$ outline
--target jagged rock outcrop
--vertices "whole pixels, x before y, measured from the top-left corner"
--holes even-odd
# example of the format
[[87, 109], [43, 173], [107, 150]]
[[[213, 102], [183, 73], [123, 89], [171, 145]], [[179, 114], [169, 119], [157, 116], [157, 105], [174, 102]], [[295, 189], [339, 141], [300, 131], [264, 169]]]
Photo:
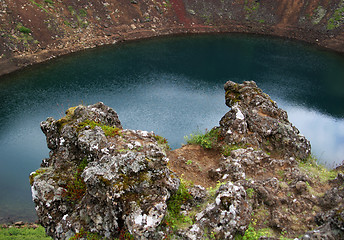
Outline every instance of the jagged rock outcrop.
[[229, 81], [224, 86], [225, 92], [226, 105], [232, 109], [220, 120], [220, 125], [221, 133], [227, 143], [232, 144], [246, 146], [250, 146], [285, 157], [295, 157], [301, 159], [306, 159], [310, 153], [310, 143], [305, 137], [299, 134], [299, 130], [290, 123], [286, 112], [278, 107], [276, 103], [266, 94], [262, 92], [253, 81], [245, 81], [242, 85]]
[[[68, 239], [73, 236], [81, 238], [93, 233], [109, 239], [117, 238], [125, 233], [131, 234], [134, 239], [164, 239], [172, 236], [172, 239], [232, 239], [239, 234], [243, 235], [254, 217], [257, 224], [282, 232], [287, 230], [291, 237], [306, 233], [302, 239], [340, 239], [344, 236], [343, 217], [343, 174], [339, 174], [331, 183], [333, 187], [320, 197], [318, 191], [323, 189], [321, 184], [316, 186], [317, 178], [306, 174], [300, 167], [297, 159], [306, 159], [310, 152], [310, 144], [288, 120], [287, 114], [252, 82], [237, 84], [230, 81], [225, 84], [226, 96], [226, 104], [232, 109], [220, 120], [220, 126], [213, 129], [221, 135], [216, 137], [216, 148], [220, 153], [208, 155], [207, 159], [214, 155], [214, 169], [206, 169], [204, 176], [208, 176], [219, 188], [211, 192], [198, 185], [188, 184], [169, 168], [166, 147], [160, 137], [151, 132], [123, 129], [116, 112], [102, 103], [86, 106], [79, 106], [68, 109], [65, 117], [58, 120], [50, 118], [40, 124], [50, 150], [49, 158], [43, 160], [40, 169], [30, 175], [32, 194], [40, 224], [46, 228], [47, 233], [55, 239]], [[196, 164], [198, 171], [202, 171], [201, 166]]]
[[40, 169], [30, 175], [30, 179], [32, 187], [32, 193], [40, 223], [46, 228], [47, 233], [55, 239], [66, 239], [81, 231], [94, 232], [108, 238], [118, 237], [121, 230], [129, 231], [136, 239], [163, 239], [163, 232], [156, 231], [156, 227], [160, 224], [164, 217], [167, 207], [166, 202], [179, 187], [179, 180], [166, 166], [168, 160], [163, 150], [158, 144], [154, 134], [145, 131], [123, 130], [116, 112], [102, 103], [88, 106], [77, 106], [68, 110], [65, 117], [57, 121], [51, 118], [41, 124], [42, 130], [46, 134], [48, 146], [51, 150], [49, 158], [44, 160]]
[[216, 193], [215, 201], [207, 205], [206, 209], [198, 213], [195, 217], [195, 223], [180, 235], [185, 239], [205, 239], [206, 233], [211, 232], [215, 236], [216, 234], [216, 239], [233, 239], [239, 233], [244, 233], [251, 219], [252, 208], [251, 207], [246, 199], [246, 193], [244, 187], [240, 185], [228, 182], [223, 185], [222, 184]]

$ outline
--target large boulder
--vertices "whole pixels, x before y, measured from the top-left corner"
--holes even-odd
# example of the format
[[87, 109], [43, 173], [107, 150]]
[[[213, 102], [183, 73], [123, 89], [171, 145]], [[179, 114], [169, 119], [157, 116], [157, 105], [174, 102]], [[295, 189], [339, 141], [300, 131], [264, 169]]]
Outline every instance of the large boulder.
[[221, 134], [228, 144], [237, 144], [245, 146], [250, 146], [270, 152], [283, 157], [293, 157], [301, 159], [306, 159], [310, 153], [310, 143], [304, 136], [300, 135], [299, 130], [290, 123], [286, 112], [278, 107], [275, 101], [274, 101], [258, 87], [254, 81], [246, 81], [240, 84], [229, 81], [224, 85], [226, 104], [230, 109], [220, 121]]
[[107, 238], [117, 238], [121, 232], [128, 231], [137, 239], [160, 239], [164, 238], [164, 233], [156, 230], [164, 218], [167, 207], [167, 201], [174, 192], [178, 189], [180, 181], [167, 167], [168, 160], [163, 149], [157, 142], [157, 137], [152, 133], [144, 131], [123, 130], [116, 112], [102, 103], [88, 106], [78, 106], [67, 110], [66, 116], [59, 120], [49, 118], [41, 123], [41, 127], [47, 138], [47, 145], [51, 150], [49, 158], [43, 160], [42, 167], [30, 175], [30, 180], [32, 188], [32, 195], [39, 221], [46, 229], [47, 233], [55, 239], [67, 239], [78, 233], [96, 233]]

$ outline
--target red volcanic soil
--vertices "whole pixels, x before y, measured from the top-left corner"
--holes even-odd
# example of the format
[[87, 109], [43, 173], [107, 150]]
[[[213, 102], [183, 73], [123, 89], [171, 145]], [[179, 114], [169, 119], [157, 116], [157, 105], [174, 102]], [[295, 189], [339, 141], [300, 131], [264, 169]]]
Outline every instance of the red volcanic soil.
[[337, 12], [342, 10], [342, 0], [259, 0], [236, 0], [232, 1], [222, 0], [133, 0], [98, 0], [90, 1], [68, 0], [54, 0], [50, 1], [40, 0], [0, 0], [0, 76], [30, 65], [48, 60], [55, 57], [73, 52], [106, 44], [111, 44], [122, 41], [174, 34], [197, 33], [220, 33], [235, 32], [250, 33], [279, 36], [301, 40], [343, 53], [344, 49], [344, 25], [342, 19], [335, 21]]

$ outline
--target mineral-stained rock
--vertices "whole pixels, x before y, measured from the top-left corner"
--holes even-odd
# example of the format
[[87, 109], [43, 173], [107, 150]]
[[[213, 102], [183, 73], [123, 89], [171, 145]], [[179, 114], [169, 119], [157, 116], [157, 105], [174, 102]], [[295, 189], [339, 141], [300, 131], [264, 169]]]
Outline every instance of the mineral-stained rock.
[[94, 232], [108, 238], [118, 237], [121, 230], [129, 231], [136, 239], [161, 239], [164, 233], [157, 233], [156, 229], [164, 218], [167, 207], [166, 201], [178, 189], [179, 179], [167, 167], [168, 160], [164, 152], [158, 145], [154, 134], [146, 131], [123, 130], [116, 112], [102, 103], [88, 106], [77, 106], [68, 110], [65, 117], [59, 120], [50, 118], [40, 124], [46, 136], [48, 146], [51, 150], [49, 158], [44, 160], [40, 169], [30, 175], [30, 180], [32, 187], [32, 195], [39, 221], [46, 229], [47, 233], [55, 239], [67, 239], [80, 231], [89, 232]]
[[287, 113], [278, 107], [276, 103], [266, 94], [262, 92], [253, 81], [246, 81], [240, 84], [229, 81], [224, 86], [225, 91], [226, 105], [231, 108], [220, 121], [220, 125], [221, 133], [225, 140], [229, 144], [235, 144], [248, 145], [262, 149], [268, 152], [273, 152], [281, 156], [294, 157], [302, 159], [306, 159], [310, 153], [310, 144], [304, 136], [300, 135], [298, 129], [291, 124], [288, 120]]

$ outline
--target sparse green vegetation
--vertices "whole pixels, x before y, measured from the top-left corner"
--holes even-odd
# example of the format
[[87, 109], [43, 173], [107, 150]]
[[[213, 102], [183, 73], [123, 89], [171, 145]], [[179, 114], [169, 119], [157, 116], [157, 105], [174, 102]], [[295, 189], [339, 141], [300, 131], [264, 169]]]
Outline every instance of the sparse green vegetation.
[[30, 2], [31, 2], [38, 7], [44, 11], [49, 14], [48, 10], [44, 8], [44, 6], [43, 5], [38, 3], [33, 0], [30, 0]]
[[328, 30], [332, 30], [338, 27], [339, 27], [344, 24], [344, 0], [342, 0], [339, 4], [337, 9], [335, 11], [331, 18], [328, 21], [327, 28]]
[[30, 185], [32, 185], [34, 181], [34, 178], [37, 176], [42, 174], [46, 172], [47, 169], [45, 168], [40, 168], [38, 169], [34, 172], [35, 173], [30, 174], [29, 178], [30, 182]]
[[70, 26], [75, 27], [82, 27], [84, 28], [88, 26], [88, 21], [86, 19], [82, 19], [85, 18], [87, 15], [87, 11], [84, 9], [80, 9], [78, 13], [72, 6], [69, 6], [67, 7], [72, 16], [76, 18], [76, 24], [70, 24]]
[[72, 179], [68, 182], [66, 187], [67, 191], [63, 193], [63, 197], [73, 204], [82, 199], [82, 198], [85, 194], [86, 190], [86, 185], [81, 175], [88, 163], [86, 158], [84, 158], [79, 165], [76, 170]]
[[55, 3], [51, 0], [44, 0], [45, 3], [49, 4], [53, 4]]
[[78, 124], [78, 128], [77, 131], [79, 131], [87, 126], [88, 126], [92, 129], [93, 129], [97, 126], [101, 128], [104, 132], [105, 136], [112, 137], [119, 135], [122, 135], [122, 133], [121, 129], [113, 126], [110, 126], [106, 125], [93, 121], [87, 119], [87, 120], [84, 121]]
[[210, 197], [213, 198], [214, 198], [217, 191], [220, 187], [220, 186], [225, 184], [226, 182], [217, 181], [217, 183], [215, 187], [211, 187], [207, 188], [207, 192], [208, 191]]
[[255, 191], [253, 188], [247, 188], [246, 191], [247, 195], [249, 198], [253, 198]]
[[225, 156], [228, 157], [226, 156], [230, 156], [231, 152], [234, 150], [236, 150], [242, 148], [246, 148], [245, 146], [237, 145], [236, 144], [232, 145], [226, 145], [228, 144], [224, 145], [223, 144], [221, 153]]
[[26, 27], [21, 24], [18, 24], [17, 26], [17, 30], [20, 32], [24, 34], [28, 34], [32, 32], [31, 29], [30, 29]]
[[9, 228], [4, 228], [0, 227], [0, 240], [33, 240], [31, 239], [40, 240], [51, 240], [52, 238], [46, 235], [44, 228], [41, 226], [37, 227], [39, 228], [31, 228], [27, 227], [21, 228], [17, 228], [13, 227]]
[[187, 160], [186, 163], [188, 165], [190, 165], [194, 162], [191, 160]]
[[82, 17], [86, 17], [87, 15], [87, 14], [86, 10], [82, 9], [79, 10], [79, 15]]
[[199, 145], [206, 149], [209, 149], [214, 148], [219, 138], [219, 129], [211, 129], [210, 131], [206, 131], [204, 134], [200, 132], [195, 132], [197, 133], [190, 134], [190, 136], [185, 136], [184, 138], [188, 144], [194, 144]]
[[159, 146], [163, 148], [166, 151], [172, 150], [171, 149], [168, 143], [167, 139], [161, 136], [154, 134], [154, 138], [155, 138]]
[[80, 232], [75, 234], [73, 237], [69, 238], [71, 240], [83, 239], [84, 240], [98, 240], [105, 239], [98, 234], [97, 233], [93, 233], [86, 231], [82, 228], [81, 228]]
[[188, 186], [189, 188], [193, 184], [182, 179], [179, 187], [176, 193], [173, 195], [171, 197], [167, 202], [167, 206], [168, 210], [166, 215], [164, 221], [167, 226], [171, 227], [172, 230], [176, 230], [193, 224], [193, 220], [188, 216], [184, 216], [181, 212], [181, 206], [191, 199], [193, 199], [188, 190]]
[[246, 11], [246, 16], [245, 14], [246, 19], [250, 19], [253, 14], [257, 11], [258, 11], [260, 5], [259, 2], [255, 1], [254, 1], [250, 4], [249, 5], [248, 0], [245, 0], [244, 10]]
[[336, 178], [337, 174], [335, 171], [327, 169], [326, 167], [322, 165], [317, 163], [317, 161], [314, 157], [310, 156], [306, 161], [301, 161], [299, 164], [299, 166], [300, 170], [304, 172], [309, 176], [314, 179], [318, 179], [321, 181], [320, 182], [324, 183], [335, 178]]
[[272, 229], [268, 228], [259, 229], [255, 229], [256, 222], [251, 222], [248, 227], [243, 236], [238, 234], [238, 235], [235, 236], [235, 240], [257, 240], [261, 237], [271, 237], [273, 236], [273, 232]]

